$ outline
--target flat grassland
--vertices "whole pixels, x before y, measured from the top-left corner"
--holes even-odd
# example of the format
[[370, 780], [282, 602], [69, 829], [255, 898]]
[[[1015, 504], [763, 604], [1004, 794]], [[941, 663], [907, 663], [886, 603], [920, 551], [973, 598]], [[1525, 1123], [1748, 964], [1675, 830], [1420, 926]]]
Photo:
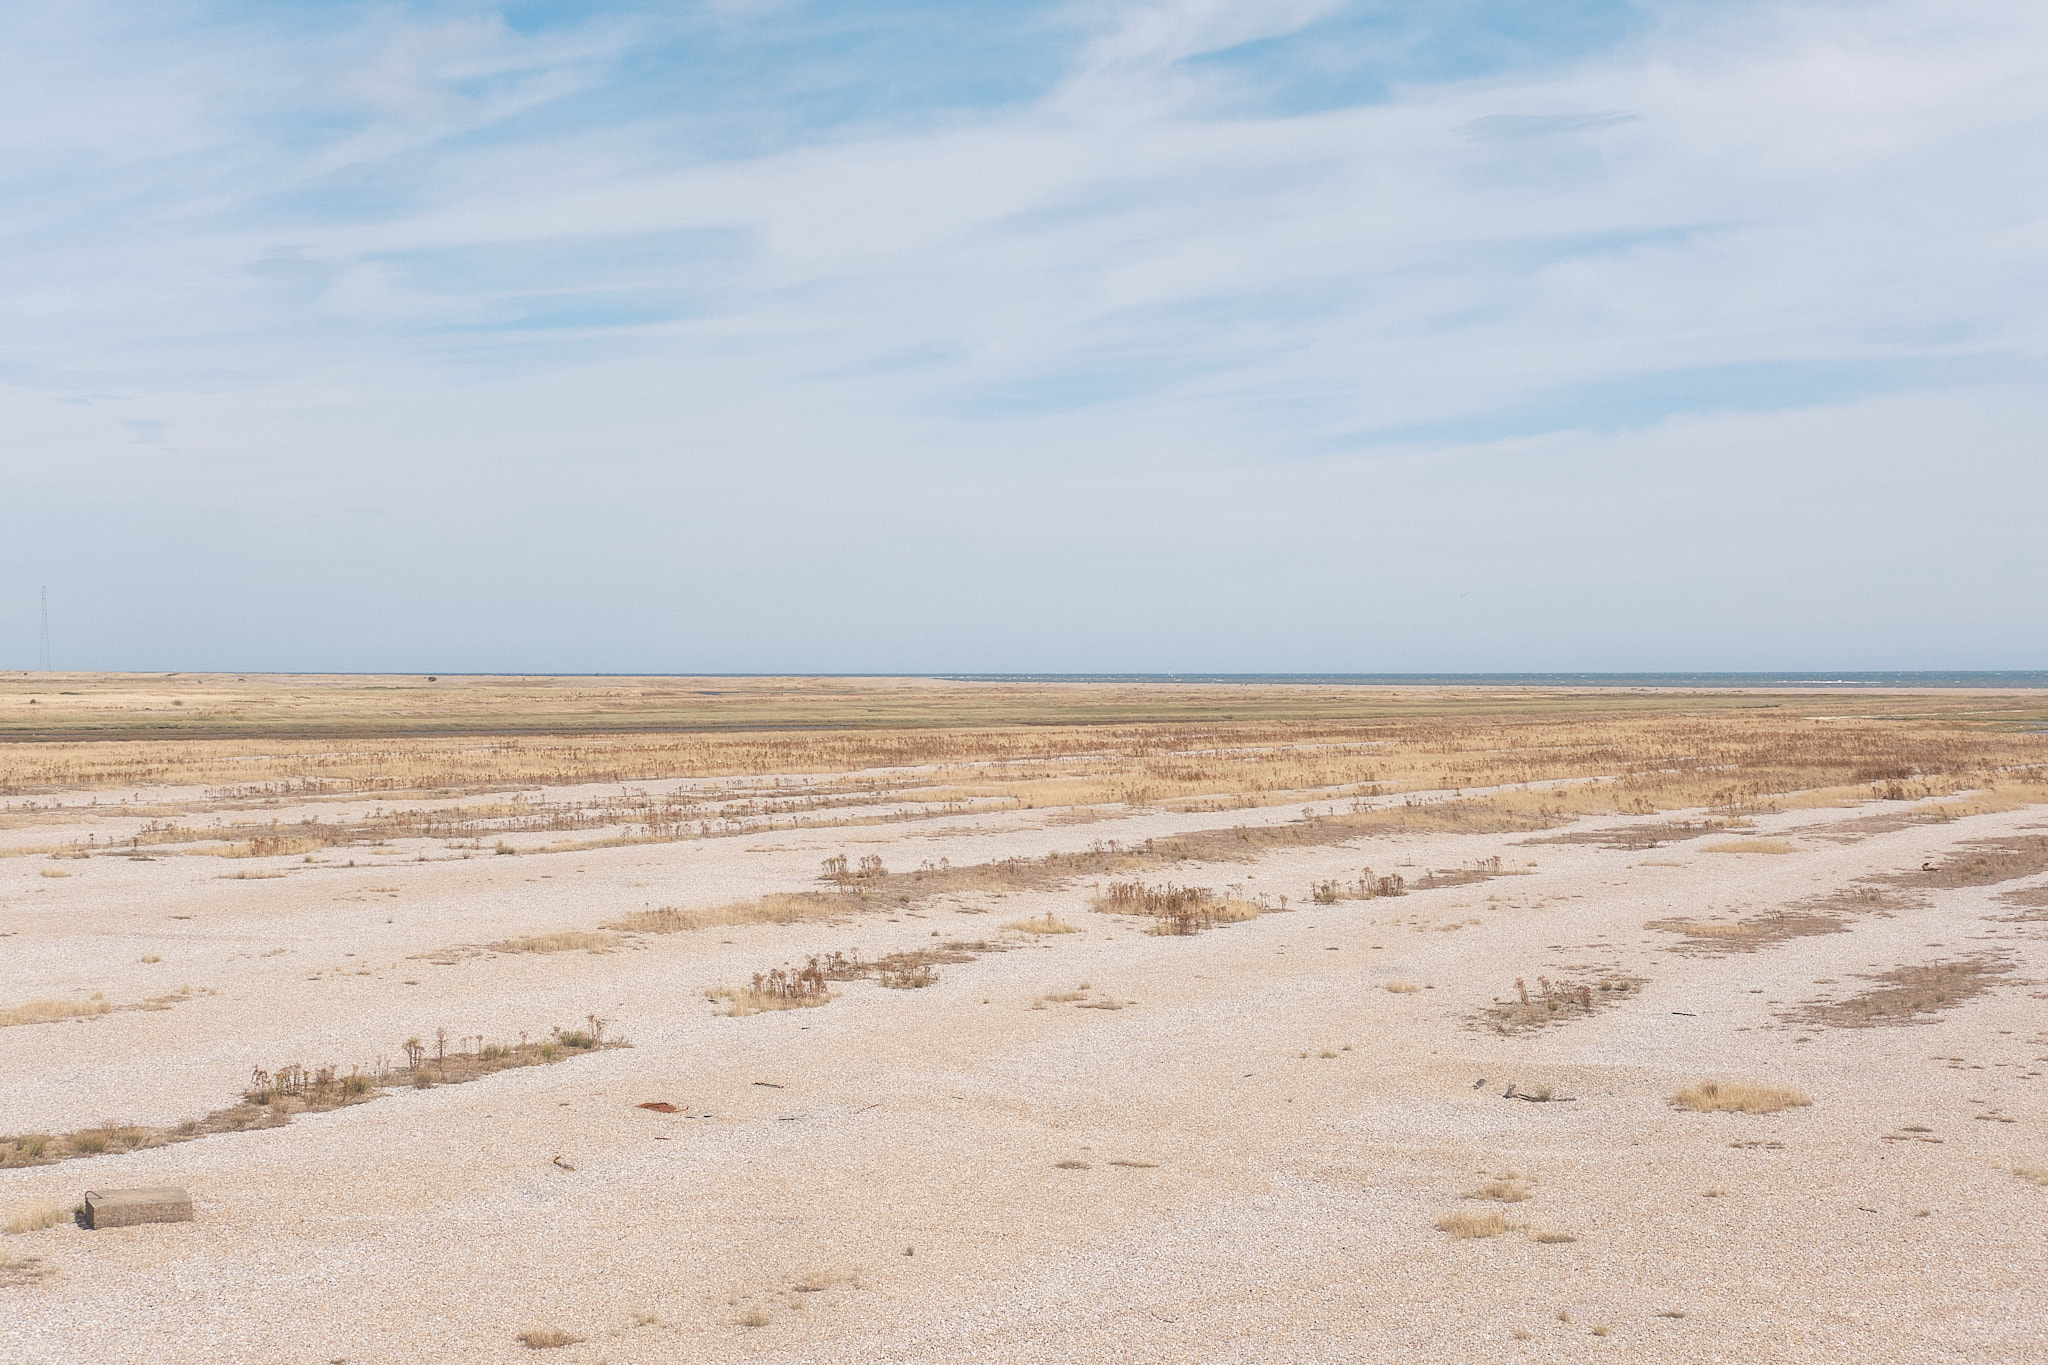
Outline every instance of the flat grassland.
[[[650, 1360], [1575, 1360], [1597, 1350], [1653, 1361], [2006, 1359], [2044, 1350], [2048, 1141], [2048, 695], [2023, 692], [1810, 692], [945, 682], [941, 680], [7, 675], [0, 694], [0, 1361]], [[68, 1221], [85, 1188], [187, 1186], [196, 1221], [91, 1234]]]

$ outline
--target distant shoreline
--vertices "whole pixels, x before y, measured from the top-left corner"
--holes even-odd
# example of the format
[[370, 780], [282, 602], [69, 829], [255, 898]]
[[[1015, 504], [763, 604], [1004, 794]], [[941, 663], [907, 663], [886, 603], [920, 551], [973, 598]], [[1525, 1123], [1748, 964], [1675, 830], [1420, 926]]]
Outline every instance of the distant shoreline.
[[[433, 680], [451, 683], [484, 679], [574, 680], [578, 679], [829, 680], [1038, 684], [1215, 685], [1407, 687], [1470, 687], [1674, 690], [1725, 689], [1790, 690], [2048, 690], [2048, 670], [1618, 673], [1063, 673], [702, 671], [472, 672], [442, 668]], [[47, 682], [100, 678], [427, 679], [421, 670], [352, 671], [220, 669], [196, 670], [55, 670], [48, 672], [15, 669], [0, 672], [0, 677]]]
[[1803, 689], [2048, 689], [2048, 670], [1993, 671], [1597, 673], [1430, 673], [1404, 674], [1284, 673], [1264, 674], [1188, 673], [1075, 674], [971, 673], [901, 675], [969, 682], [1057, 683], [1189, 683], [1374, 686], [1462, 686], [1691, 689], [1706, 688]]

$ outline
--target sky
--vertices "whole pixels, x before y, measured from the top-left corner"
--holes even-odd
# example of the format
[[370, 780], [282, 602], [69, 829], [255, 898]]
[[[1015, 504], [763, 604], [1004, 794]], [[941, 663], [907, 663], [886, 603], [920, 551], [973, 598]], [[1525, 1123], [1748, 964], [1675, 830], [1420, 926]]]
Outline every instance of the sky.
[[0, 9], [0, 669], [36, 668], [43, 588], [57, 669], [457, 672], [1177, 672], [2048, 668], [2048, 7], [2028, 0], [1004, 0], [525, 0], [26, 0]]

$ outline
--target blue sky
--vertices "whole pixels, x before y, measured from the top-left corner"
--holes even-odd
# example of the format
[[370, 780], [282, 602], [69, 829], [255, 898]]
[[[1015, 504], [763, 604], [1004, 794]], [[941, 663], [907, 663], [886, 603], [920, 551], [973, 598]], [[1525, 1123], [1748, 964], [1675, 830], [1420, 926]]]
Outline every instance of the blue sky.
[[60, 668], [446, 671], [1175, 671], [2048, 667], [2048, 390], [2048, 7], [1963, 0], [1624, 2], [1153, 0], [1149, 3], [391, 3], [33, 0], [0, 15], [0, 666], [35, 665], [37, 589], [48, 584]]

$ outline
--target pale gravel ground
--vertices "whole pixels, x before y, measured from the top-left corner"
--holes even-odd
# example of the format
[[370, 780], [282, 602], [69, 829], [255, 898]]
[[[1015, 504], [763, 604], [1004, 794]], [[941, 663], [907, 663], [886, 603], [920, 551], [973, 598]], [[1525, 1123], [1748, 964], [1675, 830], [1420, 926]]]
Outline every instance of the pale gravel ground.
[[[1295, 815], [1283, 808], [1042, 828], [1043, 812], [500, 859], [301, 870], [285, 880], [222, 881], [214, 858], [71, 862], [72, 879], [40, 879], [41, 859], [0, 859], [0, 1004], [102, 989], [118, 1005], [188, 983], [213, 992], [167, 1010], [0, 1031], [0, 1132], [185, 1118], [228, 1101], [257, 1063], [370, 1060], [435, 1027], [502, 1038], [599, 1013], [634, 1047], [166, 1149], [0, 1174], [0, 1212], [77, 1199], [85, 1187], [177, 1183], [196, 1195], [198, 1222], [91, 1234], [67, 1227], [0, 1239], [0, 1251], [44, 1256], [55, 1277], [0, 1292], [0, 1361], [1468, 1361], [2048, 1361], [2048, 1194], [2005, 1169], [2048, 1162], [2047, 1066], [2044, 925], [1999, 925], [1989, 890], [1940, 892], [1930, 908], [1745, 955], [1679, 958], [1647, 919], [1776, 905], [2045, 821], [2040, 807], [1832, 844], [1798, 837], [1850, 813], [1797, 811], [1758, 822], [1800, 846], [1794, 855], [1712, 855], [1689, 843], [1643, 853], [1488, 836], [1399, 836], [1174, 874], [1304, 899], [1313, 879], [1502, 855], [1531, 875], [1383, 901], [1307, 908], [1179, 941], [1085, 912], [1082, 887], [846, 924], [704, 931], [609, 955], [478, 956], [441, 968], [409, 955], [547, 929], [586, 928], [619, 911], [803, 888], [826, 852], [964, 863]], [[1051, 908], [1087, 930], [949, 968], [924, 992], [851, 985], [830, 1007], [736, 1020], [715, 1016], [701, 990], [805, 953], [977, 937]], [[1854, 1031], [1790, 1029], [1774, 1018], [1837, 978], [1988, 946], [2014, 951], [2023, 977], [1927, 1026]], [[1465, 1026], [1491, 998], [1568, 964], [1598, 964], [1648, 979], [1640, 994], [1587, 1020], [1508, 1039]], [[1514, 1167], [1538, 1182], [1510, 1219], [1580, 1240], [1452, 1242], [1431, 1226], [1483, 1174]], [[1794, 1083], [1814, 1106], [1769, 1117], [1677, 1114], [1663, 1097], [1712, 1074]], [[1031, 1002], [1082, 982], [1139, 1003], [1115, 1013]], [[516, 1331], [545, 1323], [589, 1339], [544, 1357], [517, 1346]], [[1507, 1081], [1554, 1083], [1576, 1103], [1532, 1106], [1498, 1099]], [[812, 1295], [790, 1286], [821, 1270], [860, 1278]], [[1934, 1127], [1941, 1145], [1880, 1140], [1909, 1122]], [[712, 1117], [656, 1116], [633, 1106], [655, 1098]]]

